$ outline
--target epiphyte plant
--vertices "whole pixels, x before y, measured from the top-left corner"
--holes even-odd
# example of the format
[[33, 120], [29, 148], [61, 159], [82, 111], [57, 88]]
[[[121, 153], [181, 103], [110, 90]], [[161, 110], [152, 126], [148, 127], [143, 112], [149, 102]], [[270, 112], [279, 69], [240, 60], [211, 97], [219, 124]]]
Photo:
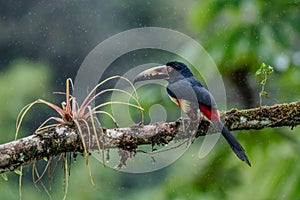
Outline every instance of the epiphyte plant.
[[[54, 92], [57, 94], [65, 94], [65, 101], [61, 103], [61, 106], [42, 99], [38, 99], [28, 104], [21, 109], [16, 121], [16, 128], [15, 139], [17, 139], [23, 119], [30, 109], [37, 104], [43, 104], [53, 109], [59, 116], [52, 116], [45, 120], [36, 130], [33, 134], [42, 134], [45, 129], [61, 126], [66, 126], [75, 128], [81, 139], [91, 182], [94, 186], [94, 182], [92, 176], [88, 159], [90, 150], [87, 146], [88, 142], [85, 142], [85, 138], [90, 139], [92, 132], [95, 136], [98, 150], [101, 155], [104, 164], [104, 141], [99, 140], [103, 137], [103, 131], [101, 123], [97, 116], [99, 114], [107, 115], [114, 123], [117, 127], [117, 122], [113, 116], [108, 112], [100, 109], [107, 105], [118, 104], [130, 106], [140, 110], [141, 114], [142, 124], [144, 118], [143, 113], [143, 109], [140, 105], [135, 87], [128, 79], [118, 75], [107, 78], [98, 84], [89, 92], [80, 105], [76, 102], [76, 97], [73, 97], [70, 90], [74, 90], [72, 79], [68, 78], [66, 81], [66, 92]], [[92, 105], [96, 98], [108, 92], [119, 92], [129, 96], [135, 103], [124, 102], [120, 101], [109, 101], [93, 106]], [[133, 90], [133, 94], [123, 89], [115, 88], [110, 88], [97, 91], [105, 83], [114, 79], [121, 79], [128, 83]], [[34, 160], [32, 175], [34, 183], [39, 181], [50, 164], [52, 157], [47, 159], [48, 163], [42, 175], [39, 175], [35, 164], [37, 160]], [[64, 162], [66, 184], [65, 199], [67, 191], [67, 185], [69, 173], [68, 168], [68, 162], [66, 158], [66, 152], [62, 155], [60, 155], [59, 160], [63, 158]], [[34, 181], [34, 172], [38, 178]], [[20, 183], [22, 179], [22, 172], [20, 173]], [[47, 193], [48, 193], [43, 184], [42, 184]], [[50, 123], [50, 121], [54, 121], [54, 123]]]

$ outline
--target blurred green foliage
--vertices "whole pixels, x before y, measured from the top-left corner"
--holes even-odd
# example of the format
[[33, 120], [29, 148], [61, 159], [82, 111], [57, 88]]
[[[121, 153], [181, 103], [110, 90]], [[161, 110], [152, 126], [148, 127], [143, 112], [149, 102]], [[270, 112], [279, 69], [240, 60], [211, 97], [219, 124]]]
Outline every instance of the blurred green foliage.
[[223, 71], [229, 71], [239, 67], [251, 67], [255, 70], [258, 65], [262, 62], [270, 62], [280, 68], [275, 61], [279, 55], [286, 55], [288, 60], [292, 63], [292, 56], [297, 47], [294, 42], [299, 38], [300, 26], [299, 22], [300, 16], [299, 10], [300, 2], [298, 1], [250, 1], [246, 0], [242, 1], [236, 1], [214, 0], [212, 1], [206, 1], [197, 3], [193, 8], [190, 17], [193, 29], [201, 35], [200, 41], [210, 52]]
[[[16, 1], [12, 4], [0, 3], [1, 16], [0, 21], [0, 47], [1, 51], [0, 60], [1, 71], [0, 78], [0, 111], [1, 143], [13, 140], [14, 136], [16, 116], [22, 107], [37, 98], [41, 98], [60, 103], [59, 97], [51, 95], [51, 91], [61, 91], [65, 86], [65, 78], [72, 76], [90, 49], [112, 34], [131, 28], [147, 26], [161, 26], [175, 29], [194, 36], [206, 49], [218, 66], [223, 76], [228, 95], [229, 108], [238, 106], [245, 107], [258, 106], [258, 95], [261, 87], [259, 79], [255, 78], [255, 72], [264, 61], [274, 67], [274, 72], [268, 78], [265, 88], [270, 97], [263, 104], [271, 104], [296, 101], [300, 99], [300, 22], [300, 1], [251, 1], [247, 0], [237, 1], [214, 0], [210, 1], [132, 1], [128, 2], [117, 0], [109, 3], [103, 1], [91, 2], [65, 2], [55, 1], [47, 3], [43, 1], [37, 4], [33, 1], [23, 2]], [[68, 199], [202, 199], [300, 199], [300, 166], [299, 162], [300, 140], [300, 130], [298, 126], [291, 131], [290, 128], [266, 129], [258, 131], [239, 131], [236, 135], [245, 148], [253, 166], [250, 168], [238, 160], [222, 138], [209, 155], [202, 159], [198, 158], [199, 149], [203, 138], [196, 140], [180, 159], [173, 164], [159, 171], [143, 174], [126, 174], [104, 166], [93, 158], [90, 159], [96, 186], [91, 186], [84, 158], [79, 154], [76, 162], [71, 165]], [[138, 89], [140, 100], [145, 110], [145, 123], [153, 122], [157, 119], [172, 121], [180, 117], [180, 111], [168, 98], [164, 88], [153, 84]], [[22, 136], [31, 132], [53, 113], [49, 108], [38, 106], [29, 112], [23, 125]], [[26, 166], [23, 187], [23, 199], [49, 199], [40, 184], [37, 190], [32, 183], [30, 168]], [[18, 199], [18, 176], [13, 173], [7, 173], [8, 181], [0, 179], [1, 199]], [[65, 184], [62, 167], [58, 167], [51, 179], [51, 193], [54, 199], [62, 199]], [[119, 107], [106, 107], [107, 111], [118, 110], [117, 118], [121, 126], [131, 126], [128, 113], [137, 119], [134, 123], [140, 122], [140, 113], [123, 105]], [[143, 55], [132, 60], [155, 62], [156, 57], [151, 60], [151, 53]], [[102, 117], [104, 127], [114, 127], [110, 119]], [[157, 109], [166, 109], [166, 116], [155, 116]], [[126, 100], [124, 96], [118, 94], [117, 99]], [[135, 63], [127, 58], [123, 63]], [[39, 165], [42, 169], [46, 161], [41, 161]], [[50, 188], [45, 176], [46, 187]], [[173, 57], [164, 56], [167, 61]], [[199, 65], [203, 64], [199, 58]]]
[[[0, 75], [0, 97], [1, 95], [0, 104], [2, 105], [0, 108], [0, 125], [2, 132], [0, 139], [1, 143], [9, 141], [13, 139], [15, 130], [15, 124], [16, 118], [21, 109], [28, 103], [32, 102], [38, 98], [44, 98], [50, 94], [49, 88], [49, 84], [51, 79], [51, 71], [48, 65], [41, 62], [31, 61], [23, 59], [18, 59], [11, 62], [6, 71], [2, 71]], [[25, 121], [32, 121], [36, 120], [32, 117]], [[30, 127], [28, 130], [32, 129], [34, 127]]]
[[[268, 1], [222, 1], [214, 0], [212, 1], [203, 1], [195, 3], [189, 16], [191, 28], [195, 34], [199, 36], [199, 40], [209, 53], [217, 64], [221, 72], [228, 80], [232, 89], [241, 101], [242, 107], [252, 107], [258, 105], [257, 96], [253, 93], [257, 93], [257, 87], [253, 86], [253, 74], [263, 61], [274, 67], [279, 76], [290, 69], [298, 71], [300, 65], [299, 60], [299, 45], [300, 24], [298, 23], [300, 19], [300, 13], [299, 11], [300, 1], [282, 1], [278, 0], [270, 2]], [[279, 87], [287, 82], [279, 80], [274, 88]]]
[[[48, 65], [40, 61], [32, 61], [24, 59], [16, 59], [10, 63], [7, 69], [0, 74], [0, 102], [2, 106], [0, 106], [0, 127], [1, 131], [0, 138], [0, 142], [3, 143], [14, 140], [15, 134], [15, 124], [17, 116], [23, 106], [38, 98], [47, 98], [50, 92], [49, 85], [51, 78], [51, 71]], [[18, 186], [18, 175], [14, 173], [7, 173], [8, 180], [0, 179], [1, 189], [1, 198], [6, 199], [19, 199]], [[40, 113], [32, 111], [25, 119], [23, 128], [20, 136], [25, 136], [30, 134], [33, 130], [37, 128], [38, 124], [33, 122], [38, 119], [34, 114], [40, 116]], [[29, 193], [24, 196], [31, 198], [47, 197], [46, 193], [38, 193], [32, 182], [28, 184], [24, 184], [23, 190]], [[26, 177], [30, 176], [27, 170], [25, 178]]]

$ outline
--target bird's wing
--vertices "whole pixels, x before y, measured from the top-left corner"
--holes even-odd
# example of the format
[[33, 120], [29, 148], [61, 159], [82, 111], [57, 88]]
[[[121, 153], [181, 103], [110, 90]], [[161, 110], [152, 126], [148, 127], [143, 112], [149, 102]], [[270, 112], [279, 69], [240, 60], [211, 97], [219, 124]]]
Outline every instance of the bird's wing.
[[219, 115], [217, 110], [217, 106], [213, 97], [207, 89], [201, 85], [201, 83], [194, 78], [190, 78], [186, 79], [182, 79], [168, 85], [167, 88], [168, 93], [173, 101], [179, 105], [183, 110], [183, 111], [187, 113], [190, 118], [196, 118], [199, 107], [202, 112], [208, 119], [212, 119], [212, 117], [214, 121], [219, 121]]
[[194, 85], [192, 86], [197, 97], [197, 98], [199, 105], [202, 105], [207, 107], [207, 108], [216, 110], [217, 109], [217, 105], [215, 101], [213, 96], [211, 94], [205, 87], [196, 85]]
[[170, 97], [178, 99], [184, 99], [193, 102], [198, 102], [196, 92], [195, 94], [194, 88], [190, 82], [186, 79], [180, 79], [175, 82], [171, 83], [169, 83], [167, 87], [167, 91], [170, 96]]
[[200, 115], [199, 110], [199, 105], [196, 94], [192, 86], [187, 80], [183, 79], [182, 79], [168, 85], [167, 87], [167, 91], [172, 101], [178, 105], [190, 118], [193, 122], [198, 120]]
[[201, 112], [209, 119], [214, 122], [219, 122], [220, 120], [219, 113], [217, 107], [217, 105], [213, 97], [209, 91], [206, 88], [202, 86], [200, 82], [199, 82], [195, 79], [194, 79], [190, 81], [194, 90], [194, 91], [196, 94]]
[[194, 102], [198, 102], [199, 105], [201, 105], [205, 106], [210, 109], [217, 109], [217, 106], [215, 101], [213, 97], [209, 91], [197, 80], [195, 78], [191, 77], [192, 78], [182, 79], [168, 85], [167, 88], [168, 94], [172, 97], [179, 99], [183, 99]]

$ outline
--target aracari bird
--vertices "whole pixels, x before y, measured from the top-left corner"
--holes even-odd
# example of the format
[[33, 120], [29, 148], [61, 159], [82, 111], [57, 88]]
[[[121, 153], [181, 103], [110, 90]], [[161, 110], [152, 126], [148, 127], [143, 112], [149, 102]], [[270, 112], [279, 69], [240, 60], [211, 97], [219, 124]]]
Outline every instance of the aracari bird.
[[134, 83], [140, 81], [156, 79], [164, 79], [168, 81], [167, 92], [173, 102], [175, 102], [187, 115], [192, 121], [198, 121], [200, 112], [214, 124], [218, 129], [224, 137], [237, 157], [251, 166], [250, 162], [246, 154], [244, 149], [234, 136], [231, 133], [225, 125], [221, 122], [217, 105], [213, 97], [209, 91], [195, 78], [189, 68], [183, 63], [175, 61], [166, 63], [166, 65], [155, 67], [144, 71], [137, 75], [134, 80]]

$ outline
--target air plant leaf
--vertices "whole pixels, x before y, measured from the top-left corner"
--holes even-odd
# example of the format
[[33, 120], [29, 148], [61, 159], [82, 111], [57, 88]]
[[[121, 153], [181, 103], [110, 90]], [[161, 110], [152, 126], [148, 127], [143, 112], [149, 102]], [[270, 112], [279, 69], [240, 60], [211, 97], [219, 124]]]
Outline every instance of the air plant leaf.
[[3, 180], [8, 181], [8, 178], [6, 174], [4, 173], [2, 173], [1, 176], [3, 179]]

